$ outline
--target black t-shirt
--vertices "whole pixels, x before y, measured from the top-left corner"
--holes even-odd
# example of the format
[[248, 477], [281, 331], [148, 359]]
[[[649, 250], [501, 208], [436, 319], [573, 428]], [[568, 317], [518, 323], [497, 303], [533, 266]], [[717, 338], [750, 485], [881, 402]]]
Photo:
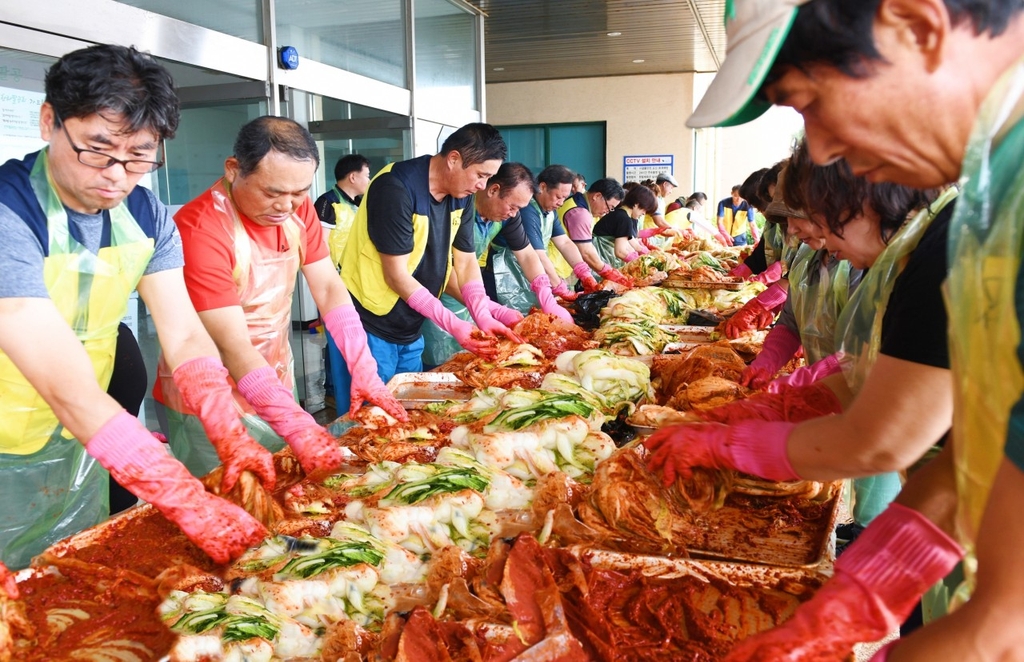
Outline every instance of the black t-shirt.
[[[429, 228], [424, 254], [411, 275], [434, 295], [439, 295], [444, 285], [444, 278], [451, 260], [449, 245], [452, 211], [465, 208], [466, 201], [446, 197], [439, 202], [429, 195], [427, 169], [430, 156], [396, 164], [392, 171], [378, 175], [372, 182], [366, 197], [368, 235], [378, 252], [385, 255], [404, 255], [412, 253], [414, 246], [412, 219], [415, 207], [412, 193], [405, 182], [420, 188], [416, 194], [422, 205], [417, 212], [429, 218]], [[377, 315], [365, 309], [357, 299], [352, 298], [367, 331], [391, 343], [408, 344], [419, 338], [423, 316], [414, 310], [401, 298], [386, 315]], [[462, 221], [452, 244], [455, 249], [474, 254], [473, 238], [474, 223]], [[400, 167], [405, 181], [395, 174]]]
[[604, 216], [594, 225], [592, 234], [595, 236], [608, 236], [616, 238], [632, 238], [637, 237], [636, 222], [624, 209], [618, 208]]
[[751, 254], [745, 259], [744, 264], [750, 269], [752, 273], [757, 274], [763, 273], [768, 267], [766, 260], [765, 249], [765, 233], [763, 231], [757, 244]]
[[948, 274], [948, 260], [947, 251], [949, 224], [955, 205], [954, 201], [945, 207], [926, 230], [914, 252], [910, 255], [906, 266], [895, 282], [883, 319], [880, 352], [885, 355], [925, 365], [948, 369], [950, 365], [948, 347], [947, 314], [942, 294], [941, 287]]
[[358, 196], [354, 199], [348, 197], [346, 193], [335, 187], [333, 187], [316, 199], [314, 207], [321, 222], [333, 225], [337, 224], [333, 205], [343, 200], [357, 208], [362, 196]]

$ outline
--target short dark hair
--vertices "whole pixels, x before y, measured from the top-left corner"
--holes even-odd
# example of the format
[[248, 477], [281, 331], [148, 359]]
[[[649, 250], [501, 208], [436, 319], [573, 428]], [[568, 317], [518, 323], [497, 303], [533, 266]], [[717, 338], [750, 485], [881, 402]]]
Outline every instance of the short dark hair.
[[846, 160], [840, 160], [823, 167], [813, 164], [806, 142], [801, 141], [789, 162], [783, 184], [783, 198], [788, 208], [804, 210], [809, 216], [820, 215], [832, 233], [842, 237], [845, 225], [861, 214], [866, 203], [879, 217], [881, 238], [886, 243], [905, 222], [911, 213], [928, 205], [936, 196], [936, 190], [925, 191], [887, 182], [872, 183], [862, 177], [855, 177]]
[[691, 194], [686, 200], [686, 202], [696, 201], [699, 204], [703, 205], [703, 203], [707, 201], [708, 197], [704, 192], [699, 191]]
[[747, 200], [750, 204], [759, 209], [763, 209], [767, 206], [767, 202], [762, 202], [759, 198], [758, 194], [761, 178], [768, 172], [769, 168], [762, 168], [751, 173], [740, 186], [739, 191], [741, 197]]
[[600, 193], [606, 200], [610, 198], [622, 200], [625, 195], [623, 188], [615, 178], [600, 178], [592, 183], [588, 188], [588, 192], [593, 193]]
[[162, 141], [174, 138], [180, 117], [180, 104], [174, 89], [173, 79], [167, 70], [150, 56], [130, 47], [102, 44], [74, 51], [64, 55], [49, 68], [45, 76], [45, 101], [51, 104], [57, 117], [57, 125], [67, 118], [84, 118], [94, 114], [114, 113], [123, 117], [128, 133], [151, 129]]
[[[859, 0], [853, 3], [846, 0], [815, 0], [800, 7], [785, 41], [776, 58], [758, 96], [764, 100], [764, 87], [776, 81], [791, 67], [807, 72], [809, 66], [817, 64], [832, 67], [851, 77], [864, 77], [870, 74], [865, 64], [882, 59], [873, 41], [873, 23], [881, 0]], [[943, 0], [954, 27], [970, 21], [976, 35], [988, 33], [993, 37], [1002, 33], [1007, 27], [1014, 15], [1024, 10], [1024, 4], [1019, 0]]]
[[740, 185], [733, 185], [731, 188], [731, 193], [738, 192], [740, 191], [741, 187]]
[[566, 166], [554, 164], [546, 167], [541, 171], [537, 177], [538, 184], [544, 183], [545, 186], [550, 188], [565, 184], [572, 184], [577, 175]]
[[524, 183], [528, 185], [532, 195], [536, 193], [536, 189], [532, 172], [524, 164], [513, 162], [504, 162], [493, 176], [488, 179], [487, 186], [498, 185], [500, 190], [499, 197], [504, 198], [508, 196], [514, 189]]
[[622, 207], [631, 207], [635, 205], [639, 206], [648, 214], [652, 214], [657, 210], [658, 204], [655, 194], [647, 186], [639, 185], [632, 189], [627, 193], [619, 204]]
[[364, 167], [369, 168], [370, 164], [369, 160], [364, 156], [359, 154], [348, 154], [340, 158], [335, 165], [334, 170], [334, 176], [336, 181], [340, 181], [353, 172], [360, 172]]
[[447, 137], [442, 146], [440, 153], [445, 156], [454, 151], [458, 152], [462, 158], [463, 168], [490, 160], [499, 160], [504, 161], [507, 157], [507, 147], [500, 133], [491, 125], [484, 123], [472, 123], [463, 126]]
[[319, 155], [315, 140], [306, 129], [291, 119], [273, 116], [262, 116], [251, 121], [240, 129], [234, 144], [234, 155], [239, 164], [239, 174], [244, 177], [255, 171], [262, 160], [270, 151], [276, 151], [299, 161], [312, 161], [319, 167]]
[[765, 172], [761, 177], [756, 190], [756, 200], [765, 204], [754, 204], [758, 209], [765, 210], [773, 198], [773, 192], [772, 187], [776, 186], [779, 174], [789, 159], [785, 159], [776, 163]]

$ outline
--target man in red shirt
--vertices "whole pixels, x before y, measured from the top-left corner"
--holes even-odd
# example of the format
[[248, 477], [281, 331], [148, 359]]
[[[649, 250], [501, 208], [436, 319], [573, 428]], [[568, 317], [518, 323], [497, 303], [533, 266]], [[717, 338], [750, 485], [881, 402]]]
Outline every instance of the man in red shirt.
[[[319, 221], [308, 194], [319, 159], [316, 145], [310, 133], [292, 120], [265, 115], [241, 127], [232, 156], [225, 161], [225, 176], [175, 215], [185, 254], [185, 281], [190, 297], [206, 328], [217, 345], [235, 386], [235, 399], [253, 436], [268, 450], [279, 450], [282, 438], [291, 447], [306, 472], [335, 469], [345, 459], [335, 439], [296, 403], [293, 393], [293, 360], [289, 343], [292, 299], [297, 272], [301, 269], [326, 325], [352, 372], [352, 412], [366, 399], [405, 420], [405, 413], [377, 375], [377, 365], [366, 347], [366, 336], [346, 288], [331, 261]], [[168, 409], [169, 441], [176, 456], [196, 475], [204, 474], [221, 462], [232, 462], [231, 450], [212, 446], [193, 412], [182, 400], [161, 358], [155, 395]], [[260, 449], [265, 461], [270, 459], [266, 450]]]

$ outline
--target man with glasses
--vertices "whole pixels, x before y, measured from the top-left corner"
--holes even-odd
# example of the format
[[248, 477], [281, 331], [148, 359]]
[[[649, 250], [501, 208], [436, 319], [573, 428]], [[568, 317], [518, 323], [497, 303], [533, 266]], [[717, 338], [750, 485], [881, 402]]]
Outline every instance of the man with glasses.
[[242, 509], [210, 493], [132, 416], [105, 393], [112, 371], [119, 322], [125, 314], [130, 293], [137, 288], [152, 315], [165, 354], [186, 398], [201, 412], [210, 435], [218, 440], [227, 469], [223, 487], [229, 488], [245, 468], [273, 482], [274, 466], [247, 434], [235, 410], [225, 368], [188, 299], [182, 273], [183, 258], [179, 236], [164, 207], [138, 181], [161, 165], [161, 143], [174, 135], [180, 116], [171, 76], [151, 58], [127, 47], [100, 45], [66, 54], [48, 70], [45, 81], [46, 98], [38, 114], [45, 149], [0, 166], [0, 343], [0, 541], [0, 561], [18, 569], [52, 543], [107, 518], [107, 477], [102, 468], [135, 495], [151, 503], [219, 564], [232, 559], [267, 535], [265, 528]]
[[[593, 227], [596, 220], [613, 211], [625, 195], [623, 188], [614, 178], [601, 178], [594, 182], [585, 193], [573, 193], [558, 209], [558, 217], [570, 238], [576, 245], [585, 263], [603, 278], [627, 286], [632, 286], [632, 281], [616, 269], [603, 261], [593, 243]], [[576, 276], [583, 280], [579, 272]]]

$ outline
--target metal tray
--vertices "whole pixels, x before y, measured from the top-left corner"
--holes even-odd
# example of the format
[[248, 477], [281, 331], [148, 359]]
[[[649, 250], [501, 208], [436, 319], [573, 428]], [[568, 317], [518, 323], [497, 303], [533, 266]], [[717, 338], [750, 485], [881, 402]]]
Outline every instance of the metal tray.
[[737, 291], [742, 289], [745, 284], [743, 281], [729, 282], [694, 281], [674, 279], [670, 277], [658, 285], [663, 288], [676, 289], [703, 289], [720, 290]]
[[459, 380], [454, 373], [432, 372], [397, 373], [388, 383], [387, 387], [401, 404], [407, 409], [423, 409], [427, 404], [449, 400], [467, 400], [471, 398], [473, 393], [473, 388]]
[[793, 582], [806, 583], [815, 588], [831, 577], [833, 568], [831, 562], [809, 567], [784, 567], [726, 561], [679, 558], [651, 555], [642, 555], [595, 549], [582, 546], [574, 546], [567, 549], [579, 558], [588, 560], [594, 567], [617, 570], [640, 570], [645, 576], [670, 578], [682, 576], [692, 576], [699, 579], [714, 577], [727, 581], [737, 586], [759, 586], [774, 588]]
[[709, 343], [718, 341], [711, 337], [716, 331], [716, 327], [693, 325], [662, 324], [658, 326], [663, 330], [676, 336], [680, 342], [699, 343]]

